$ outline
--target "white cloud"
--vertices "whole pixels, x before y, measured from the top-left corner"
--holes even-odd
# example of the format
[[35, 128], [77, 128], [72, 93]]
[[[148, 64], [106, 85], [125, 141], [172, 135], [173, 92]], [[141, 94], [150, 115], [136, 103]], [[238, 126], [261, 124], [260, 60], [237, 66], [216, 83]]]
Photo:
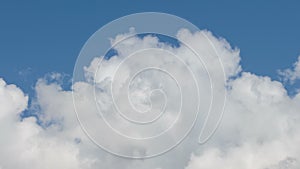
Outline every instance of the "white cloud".
[[8, 169], [12, 168], [19, 169], [34, 169], [43, 168], [47, 169], [60, 168], [73, 169], [80, 168], [80, 162], [77, 157], [78, 153], [76, 146], [67, 140], [61, 140], [50, 136], [46, 130], [37, 125], [35, 117], [26, 118], [21, 121], [19, 114], [27, 108], [27, 104], [28, 98], [19, 88], [14, 85], [7, 85], [4, 80], [0, 79], [0, 134], [0, 166], [4, 169]]
[[2, 79], [0, 79], [0, 113], [1, 111], [0, 117], [3, 118], [7, 116], [17, 116], [17, 114], [27, 108], [27, 103], [28, 97], [24, 95], [20, 89], [19, 89], [14, 85], [7, 85], [5, 81]]
[[[207, 31], [192, 33], [186, 30], [182, 30], [178, 32], [178, 39], [189, 45], [199, 52], [216, 82], [216, 89], [224, 88], [223, 74], [220, 68], [216, 66], [218, 53], [221, 58], [228, 82], [227, 106], [221, 125], [213, 137], [207, 144], [197, 145], [198, 134], [202, 124], [196, 124], [195, 128], [186, 140], [175, 149], [159, 157], [146, 160], [130, 160], [116, 157], [100, 149], [91, 142], [82, 131], [79, 125], [74, 111], [71, 91], [64, 91], [59, 84], [40, 79], [36, 85], [37, 96], [33, 102], [40, 107], [38, 114], [43, 127], [37, 124], [35, 118], [31, 117], [20, 121], [19, 114], [26, 109], [28, 99], [20, 89], [13, 85], [8, 85], [0, 78], [0, 169], [13, 168], [17, 169], [22, 168], [37, 169], [41, 168], [82, 169], [104, 168], [125, 169], [129, 168], [150, 169], [158, 168], [165, 169], [196, 169], [200, 168], [211, 169], [295, 169], [300, 167], [300, 148], [298, 144], [300, 140], [300, 93], [296, 94], [294, 98], [289, 97], [282, 83], [269, 78], [255, 75], [244, 71], [238, 76], [241, 71], [239, 49], [232, 49], [227, 41], [221, 38], [217, 38]], [[197, 61], [190, 57], [192, 53], [184, 46], [178, 48], [172, 47], [159, 41], [156, 37], [147, 36], [142, 39], [134, 37], [116, 46], [119, 56], [104, 61], [101, 65], [101, 72], [96, 74], [100, 57], [94, 59], [91, 64], [85, 67], [86, 82], [77, 82], [72, 87], [75, 97], [81, 98], [77, 101], [78, 110], [86, 110], [86, 115], [82, 117], [104, 127], [103, 119], [91, 119], [90, 115], [97, 111], [93, 103], [93, 87], [92, 83], [95, 79], [97, 86], [101, 89], [98, 100], [104, 110], [111, 112], [111, 101], [109, 97], [109, 83], [114, 76], [115, 67], [130, 53], [138, 49], [155, 48], [165, 49], [174, 52], [193, 68], [197, 74], [205, 79], [205, 70], [198, 65]], [[140, 94], [149, 91], [144, 82], [154, 86], [161, 81], [161, 77], [151, 73], [144, 76], [143, 83], [133, 83], [133, 94], [138, 98], [135, 103], [144, 104], [142, 108], [149, 106], [149, 102]], [[292, 81], [296, 80], [300, 71], [299, 60], [292, 69], [284, 70], [285, 77]], [[136, 65], [128, 63], [122, 71], [122, 78], [130, 75], [130, 69]], [[176, 86], [172, 86], [167, 79], [165, 83], [170, 86], [166, 89], [168, 96], [176, 96], [176, 93], [167, 92], [176, 90]], [[148, 58], [147, 63], [165, 64], [175, 60], [159, 59], [155, 62]], [[180, 73], [185, 69], [179, 65], [174, 69], [169, 69], [177, 73], [179, 78], [187, 76]], [[110, 145], [119, 145], [120, 150], [124, 148], [123, 143], [117, 139], [111, 139]], [[113, 44], [129, 35], [124, 34], [110, 40]], [[111, 133], [100, 128], [103, 139], [107, 139]], [[170, 116], [154, 130], [158, 130], [174, 117]], [[209, 95], [208, 90], [202, 90], [203, 96]], [[204, 100], [205, 104], [201, 110], [206, 110], [208, 102]], [[208, 81], [203, 81], [201, 85], [206, 86]], [[214, 97], [221, 97], [221, 93], [217, 93]], [[191, 82], [187, 80], [183, 85], [187, 85]], [[129, 126], [119, 125], [121, 129]], [[140, 144], [142, 148], [148, 144]], [[214, 48], [211, 47], [210, 42], [214, 44]], [[118, 88], [123, 89], [121, 84]], [[123, 93], [120, 89], [118, 94]], [[129, 34], [134, 33], [132, 29]], [[60, 76], [56, 74], [53, 78]], [[152, 81], [147, 81], [148, 77]]]
[[[201, 168], [212, 169], [216, 168], [223, 169], [236, 169], [240, 168], [251, 169], [274, 169], [279, 166], [283, 169], [299, 168], [300, 148], [298, 145], [300, 138], [299, 121], [300, 123], [299, 104], [299, 93], [295, 98], [291, 98], [287, 95], [285, 90], [281, 83], [276, 81], [271, 81], [270, 77], [262, 77], [247, 73], [243, 73], [242, 76], [231, 82], [231, 90], [229, 91], [228, 104], [223, 121], [215, 136], [205, 150], [197, 155], [193, 155], [187, 169], [192, 169]], [[284, 167], [282, 163], [289, 163], [289, 167]]]
[[299, 56], [297, 61], [293, 64], [293, 68], [292, 69], [290, 68], [283, 70], [279, 70], [278, 72], [281, 77], [282, 75], [283, 80], [286, 82], [290, 82], [292, 85], [296, 80], [300, 79], [300, 56]]

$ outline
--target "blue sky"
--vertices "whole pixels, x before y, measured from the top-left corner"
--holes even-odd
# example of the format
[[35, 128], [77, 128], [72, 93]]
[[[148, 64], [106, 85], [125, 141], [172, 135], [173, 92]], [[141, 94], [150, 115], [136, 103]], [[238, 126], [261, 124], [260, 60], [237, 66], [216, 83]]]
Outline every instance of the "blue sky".
[[[0, 0], [0, 169], [54, 169], [79, 169], [118, 168], [143, 169], [155, 168], [168, 169], [241, 169], [245, 168], [258, 169], [300, 169], [300, 31], [300, 2], [295, 0], [286, 1], [262, 0], [243, 1], [233, 0], [185, 0], [98, 0], [79, 1], [75, 0], [30, 0], [26, 1]], [[106, 24], [121, 17], [140, 12], [161, 12], [176, 15], [207, 31], [190, 32], [186, 30], [178, 31], [178, 40], [160, 35], [160, 39], [142, 34], [130, 38], [130, 43], [119, 43], [118, 40], [128, 38], [132, 32], [121, 34], [124, 29], [106, 29], [106, 33], [116, 33], [111, 42], [115, 48], [108, 54], [118, 54], [112, 59], [108, 59], [103, 62], [96, 54], [106, 46], [94, 36], [80, 55], [72, 87], [71, 81], [75, 63], [81, 49], [93, 33]], [[155, 23], [141, 16], [143, 28], [150, 28], [163, 17], [155, 17]], [[119, 24], [113, 24], [113, 28], [128, 27], [132, 22], [127, 19]], [[168, 26], [159, 24], [159, 28], [169, 30], [179, 28], [168, 22]], [[178, 41], [195, 47], [196, 51], [189, 51]], [[126, 60], [129, 53], [143, 58]], [[224, 37], [234, 48], [228, 48], [228, 43], [217, 37]], [[163, 49], [168, 55], [161, 53], [156, 49]], [[169, 54], [181, 55], [181, 59]], [[222, 62], [216, 62], [215, 58], [221, 58]], [[77, 77], [81, 77], [86, 74], [84, 81]], [[155, 49], [149, 53], [145, 49]], [[145, 53], [132, 53], [138, 50]], [[139, 161], [130, 158], [143, 158]], [[160, 71], [146, 72], [151, 69]], [[91, 64], [82, 69], [86, 63]], [[166, 45], [159, 42], [172, 43]], [[240, 54], [234, 47], [240, 49]]]
[[213, 0], [201, 1], [177, 1], [155, 0], [147, 1], [137, 0], [117, 1], [113, 0], [107, 1], [42, 1], [34, 0], [28, 1], [2, 0], [0, 3], [0, 43], [1, 49], [0, 76], [4, 78], [8, 83], [14, 83], [22, 87], [26, 92], [33, 86], [37, 78], [41, 77], [50, 72], [61, 72], [71, 75], [75, 61], [81, 48], [90, 35], [107, 23], [122, 16], [138, 12], [144, 12], [148, 11], [163, 12], [173, 14], [188, 20], [197, 26], [201, 29], [208, 29], [218, 36], [222, 36], [233, 45], [241, 49], [242, 65], [244, 70], [263, 75], [268, 75], [277, 80], [276, 69], [283, 69], [288, 67], [295, 62], [300, 52], [300, 24], [299, 20], [300, 12], [299, 7], [300, 3], [296, 1], [272, 1], [268, 0], [264, 1], [217, 1]]

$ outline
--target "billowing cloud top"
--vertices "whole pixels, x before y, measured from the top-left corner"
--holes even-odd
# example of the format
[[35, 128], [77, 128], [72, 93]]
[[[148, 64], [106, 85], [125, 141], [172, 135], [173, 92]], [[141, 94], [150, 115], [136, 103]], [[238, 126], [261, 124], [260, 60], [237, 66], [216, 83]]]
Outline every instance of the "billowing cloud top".
[[[299, 145], [300, 139], [300, 92], [292, 97], [288, 96], [283, 84], [268, 77], [263, 77], [247, 72], [243, 72], [240, 65], [239, 49], [233, 49], [225, 39], [215, 37], [208, 31], [204, 31], [192, 33], [187, 30], [180, 30], [176, 36], [179, 40], [191, 46], [201, 54], [213, 77], [220, 80], [215, 86], [217, 90], [225, 89], [227, 93], [226, 107], [222, 121], [217, 131], [205, 145], [199, 145], [196, 141], [200, 132], [195, 130], [179, 145], [171, 151], [161, 156], [145, 160], [133, 160], [117, 157], [100, 149], [85, 135], [77, 121], [72, 99], [72, 93], [81, 98], [76, 104], [80, 110], [88, 110], [87, 114], [98, 111], [91, 105], [94, 90], [93, 86], [95, 81], [96, 87], [97, 101], [103, 111], [111, 115], [111, 101], [108, 95], [110, 91], [108, 85], [114, 77], [114, 68], [132, 51], [149, 48], [166, 49], [175, 53], [194, 69], [203, 79], [207, 78], [200, 67], [188, 56], [192, 55], [184, 45], [177, 47], [161, 42], [156, 36], [132, 37], [125, 42], [117, 44], [114, 48], [118, 53], [110, 59], [102, 61], [100, 74], [98, 70], [99, 62], [104, 56], [97, 57], [88, 65], [84, 68], [86, 81], [73, 83], [72, 91], [64, 91], [58, 82], [49, 83], [45, 78], [38, 81], [35, 88], [37, 95], [33, 100], [34, 108], [29, 108], [29, 111], [35, 111], [37, 116], [20, 119], [20, 114], [28, 108], [28, 97], [16, 85], [7, 85], [4, 80], [0, 79], [0, 169], [51, 169], [55, 168], [62, 169], [94, 169], [99, 168], [122, 169], [197, 169], [201, 168], [208, 169], [293, 169], [300, 168], [300, 149]], [[131, 85], [132, 95], [139, 99], [133, 100], [133, 104], [139, 105], [138, 109], [147, 110], [149, 103], [139, 92], [147, 92], [149, 88], [143, 88], [144, 83], [155, 86], [162, 80], [158, 75], [149, 73], [142, 77], [142, 83], [137, 82]], [[299, 79], [299, 60], [293, 68], [281, 72], [287, 80], [294, 81]], [[168, 120], [172, 120], [172, 112], [176, 106], [175, 104], [167, 108], [171, 113], [162, 123], [158, 123], [156, 131], [168, 124]], [[215, 65], [218, 53], [221, 58], [225, 73], [225, 82], [221, 77], [223, 76]], [[128, 63], [120, 74], [125, 78], [130, 72], [130, 68], [136, 66]], [[105, 123], [100, 117], [97, 122], [88, 116], [83, 116], [100, 127]], [[112, 133], [108, 131], [100, 131], [102, 140], [108, 139]], [[111, 145], [119, 145], [121, 150], [124, 143], [117, 139], [110, 140]], [[121, 34], [111, 40], [112, 45], [129, 34]], [[116, 86], [118, 96], [122, 97], [122, 77], [118, 86]], [[170, 84], [166, 91], [172, 91], [177, 87]], [[178, 77], [183, 68], [179, 66], [172, 71], [178, 71]], [[145, 153], [147, 153], [148, 144], [139, 144], [140, 148], [145, 146]], [[176, 93], [166, 92], [168, 97], [176, 96]], [[165, 65], [173, 60], [159, 60]], [[124, 129], [129, 126], [116, 126], [117, 129]], [[153, 101], [154, 108], [161, 105]], [[142, 133], [126, 133], [136, 136]], [[163, 81], [168, 85], [172, 79]], [[214, 43], [214, 49], [212, 49], [210, 42]], [[199, 92], [205, 95], [206, 90]], [[164, 144], [168, 144], [170, 140], [166, 140]], [[195, 125], [196, 129], [202, 125]], [[205, 80], [201, 84], [206, 85]], [[152, 130], [146, 130], [151, 134]], [[170, 135], [176, 135], [176, 131]], [[143, 53], [150, 55], [154, 53]], [[215, 97], [221, 96], [217, 93]], [[147, 81], [148, 77], [152, 81]]]

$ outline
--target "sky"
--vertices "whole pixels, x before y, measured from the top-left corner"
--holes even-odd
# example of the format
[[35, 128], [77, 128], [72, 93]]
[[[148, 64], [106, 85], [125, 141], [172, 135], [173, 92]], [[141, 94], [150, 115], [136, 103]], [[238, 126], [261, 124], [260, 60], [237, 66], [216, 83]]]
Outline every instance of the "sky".
[[[37, 78], [49, 72], [63, 72], [71, 76], [73, 70], [73, 66], [80, 51], [86, 40], [97, 30], [109, 22], [123, 16], [134, 13], [141, 12], [163, 12], [173, 14], [188, 20], [200, 28], [212, 31], [215, 35], [223, 37], [229, 41], [231, 45], [241, 49], [242, 65], [244, 69], [261, 75], [268, 75], [275, 79], [278, 78], [277, 73], [277, 69], [285, 69], [295, 61], [299, 54], [300, 35], [298, 30], [300, 30], [299, 18], [300, 14], [298, 1], [249, 1], [245, 2], [232, 0], [226, 1], [171, 1], [117, 1], [113, 0], [109, 1], [96, 1], [92, 0], [87, 2], [79, 1], [44, 1], [32, 0], [24, 2], [1, 0], [0, 10], [1, 30], [0, 34], [1, 56], [0, 71], [2, 76], [9, 82], [21, 85], [28, 91]], [[272, 62], [268, 62], [271, 58]]]
[[[299, 2], [295, 1], [209, 1], [157, 1], [133, 1], [52, 1], [38, 0], [22, 2], [0, 0], [0, 156], [0, 169], [99, 169], [217, 169], [300, 169], [300, 43]], [[175, 35], [171, 38], [153, 33], [139, 34], [141, 27], [134, 23], [135, 27], [126, 27], [132, 23], [131, 16], [108, 25], [112, 21], [124, 16], [141, 12], [159, 12], [171, 14], [185, 19], [199, 28], [199, 30], [185, 22], [186, 27], [176, 27], [182, 24], [173, 24], [173, 16], [161, 14], [157, 20], [145, 19], [139, 22], [146, 30], [159, 27], [157, 21]], [[108, 57], [102, 49], [108, 46], [113, 48]]]

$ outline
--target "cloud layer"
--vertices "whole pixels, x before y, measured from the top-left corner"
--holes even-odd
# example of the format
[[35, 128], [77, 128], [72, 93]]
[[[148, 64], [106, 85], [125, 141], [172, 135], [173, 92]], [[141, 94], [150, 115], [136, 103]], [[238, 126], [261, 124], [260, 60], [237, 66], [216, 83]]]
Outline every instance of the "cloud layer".
[[[7, 169], [29, 169], [52, 168], [67, 169], [123, 168], [156, 169], [197, 169], [201, 168], [210, 169], [293, 169], [300, 168], [300, 148], [298, 144], [300, 140], [300, 92], [293, 97], [288, 96], [283, 84], [268, 77], [264, 77], [247, 72], [243, 72], [240, 63], [239, 49], [233, 49], [225, 39], [215, 37], [208, 31], [192, 33], [187, 30], [180, 30], [177, 35], [178, 39], [193, 47], [202, 55], [212, 77], [216, 79], [216, 90], [227, 89], [227, 98], [225, 112], [220, 126], [212, 138], [205, 145], [198, 145], [197, 141], [202, 124], [201, 119], [187, 138], [178, 147], [166, 154], [155, 158], [144, 160], [131, 160], [117, 157], [102, 150], [90, 141], [79, 126], [74, 110], [72, 98], [72, 90], [75, 96], [81, 98], [76, 104], [80, 110], [89, 110], [84, 118], [101, 127], [104, 123], [103, 119], [92, 120], [88, 114], [98, 112], [93, 104], [93, 84], [94, 80], [99, 90], [97, 101], [107, 113], [112, 112], [109, 96], [109, 84], [112, 80], [114, 69], [127, 55], [138, 49], [156, 48], [169, 50], [177, 54], [197, 72], [205, 80], [205, 70], [192, 58], [190, 53], [185, 46], [176, 47], [160, 42], [158, 38], [149, 35], [142, 38], [138, 37], [133, 37], [114, 47], [118, 52], [117, 56], [102, 62], [101, 72], [97, 73], [98, 65], [102, 57], [96, 57], [91, 63], [84, 68], [86, 81], [74, 83], [71, 91], [64, 91], [58, 81], [49, 83], [46, 79], [40, 79], [37, 83], [35, 89], [37, 94], [33, 102], [35, 109], [29, 108], [29, 111], [35, 111], [40, 123], [35, 117], [20, 118], [20, 114], [30, 106], [27, 105], [28, 97], [17, 86], [6, 84], [4, 80], [0, 79], [0, 169]], [[141, 82], [132, 85], [133, 94], [137, 99], [134, 103], [141, 105], [140, 109], [147, 109], [149, 102], [139, 94], [149, 91]], [[281, 72], [287, 80], [293, 82], [299, 78], [299, 60], [292, 68]], [[224, 82], [222, 71], [217, 66], [217, 55], [215, 51], [220, 54], [226, 77]], [[136, 66], [128, 63], [122, 72], [122, 77], [126, 77], [131, 67]], [[119, 145], [122, 150], [124, 142], [117, 139], [110, 140], [111, 145]], [[162, 79], [155, 74], [146, 74], [144, 78], [149, 78], [153, 81]], [[101, 131], [100, 138], [106, 139], [110, 138], [111, 132]], [[128, 34], [119, 34], [111, 43], [128, 36]], [[164, 122], [158, 124], [155, 129], [158, 129], [168, 122], [166, 117]], [[181, 68], [180, 64], [174, 71], [180, 75]], [[208, 102], [204, 101], [203, 112], [207, 109]], [[148, 144], [138, 145], [147, 151]], [[175, 90], [176, 86], [169, 85], [169, 91]], [[202, 90], [201, 95], [209, 95], [206, 90]], [[213, 50], [207, 38], [215, 45]], [[159, 63], [169, 63], [163, 59]], [[222, 95], [218, 93], [214, 96], [218, 98]], [[204, 80], [201, 85], [208, 86]], [[53, 76], [53, 82], [58, 76]], [[121, 129], [125, 126], [115, 126]], [[165, 81], [166, 85], [172, 81]], [[174, 104], [169, 110], [172, 112]], [[167, 93], [169, 97], [172, 93]], [[136, 143], [132, 143], [133, 148]], [[210, 123], [214, 123], [213, 119]]]

